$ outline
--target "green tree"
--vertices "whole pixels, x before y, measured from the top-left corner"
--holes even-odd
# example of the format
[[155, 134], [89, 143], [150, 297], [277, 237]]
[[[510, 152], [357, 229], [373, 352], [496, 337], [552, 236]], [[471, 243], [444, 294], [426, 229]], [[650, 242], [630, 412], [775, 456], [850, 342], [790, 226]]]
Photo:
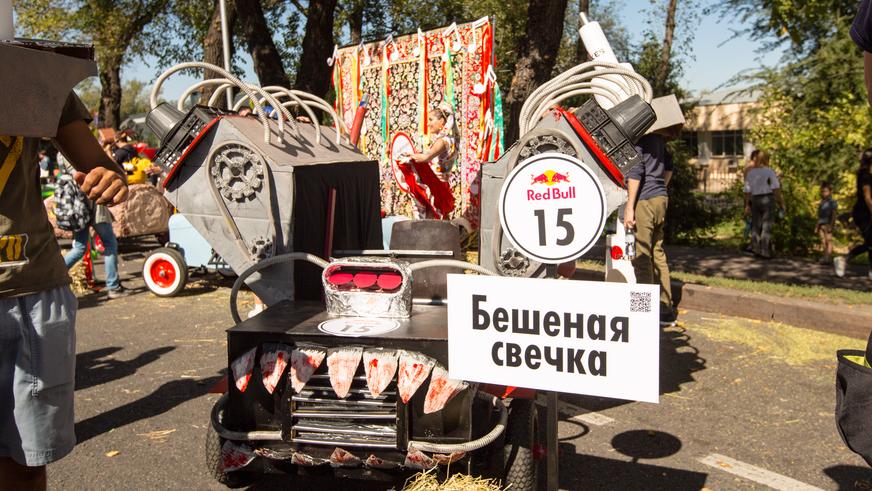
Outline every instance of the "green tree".
[[99, 126], [117, 128], [121, 121], [120, 116], [122, 96], [121, 70], [125, 63], [145, 53], [149, 42], [157, 35], [149, 28], [152, 21], [166, 11], [170, 0], [29, 0], [15, 2], [18, 26], [24, 34], [37, 37], [83, 41], [94, 43], [101, 90], [99, 109]]
[[[641, 45], [636, 48], [632, 62], [636, 71], [651, 81], [655, 97], [673, 94], [681, 101], [686, 119], [691, 115], [694, 105], [688, 92], [681, 84], [684, 63], [694, 55], [688, 50], [677, 51], [675, 46], [690, 46], [693, 34], [692, 28], [698, 13], [692, 1], [658, 0], [653, 4], [651, 27], [644, 33]], [[697, 240], [720, 221], [718, 213], [706, 204], [702, 196], [697, 191], [699, 182], [695, 171], [689, 162], [690, 150], [680, 141], [673, 141], [669, 146], [673, 159], [673, 176], [669, 186], [669, 205], [666, 222], [666, 241], [679, 242]], [[662, 34], [653, 27], [662, 22], [663, 26]]]
[[844, 18], [852, 17], [856, 12], [858, 0], [723, 0], [716, 8], [724, 18], [737, 18], [748, 28], [743, 32], [750, 34], [752, 38], [763, 43], [762, 48], [768, 50], [775, 46], [789, 44], [794, 53], [803, 54], [817, 50], [823, 40], [827, 39]]
[[818, 239], [813, 235], [818, 189], [823, 180], [832, 183], [843, 209], [853, 206], [853, 174], [860, 151], [869, 146], [872, 133], [872, 114], [866, 102], [862, 54], [849, 37], [850, 24], [856, 12], [857, 1], [849, 0], [816, 0], [805, 2], [786, 0], [778, 2], [743, 0], [728, 0], [738, 6], [743, 19], [752, 21], [751, 35], [764, 41], [763, 46], [788, 43], [789, 49], [780, 66], [741, 77], [737, 80], [749, 84], [749, 90], [760, 94], [755, 112], [756, 123], [750, 134], [752, 143], [771, 154], [772, 165], [780, 175], [787, 208], [785, 220], [778, 222], [774, 230], [775, 246], [784, 253], [807, 254]]

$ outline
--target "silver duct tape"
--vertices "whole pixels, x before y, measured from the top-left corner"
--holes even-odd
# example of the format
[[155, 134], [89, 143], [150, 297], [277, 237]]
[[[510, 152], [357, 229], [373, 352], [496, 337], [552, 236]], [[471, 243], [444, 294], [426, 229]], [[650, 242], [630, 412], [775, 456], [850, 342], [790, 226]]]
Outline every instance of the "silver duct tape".
[[[332, 316], [353, 317], [367, 317], [410, 318], [412, 305], [412, 275], [407, 263], [386, 258], [372, 257], [356, 257], [336, 260], [325, 268], [322, 277], [328, 314]], [[402, 283], [397, 291], [388, 293], [362, 290], [354, 288], [342, 289], [336, 287], [328, 281], [329, 276], [344, 267], [357, 269], [368, 268], [397, 272], [402, 275]]]

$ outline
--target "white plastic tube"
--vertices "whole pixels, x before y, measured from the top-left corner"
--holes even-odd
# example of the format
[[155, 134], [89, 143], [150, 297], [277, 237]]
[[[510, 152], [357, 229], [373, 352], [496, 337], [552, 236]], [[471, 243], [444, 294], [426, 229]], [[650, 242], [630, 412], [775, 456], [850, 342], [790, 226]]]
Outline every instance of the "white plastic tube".
[[[593, 61], [580, 64], [559, 75], [533, 91], [523, 105], [519, 119], [520, 133], [525, 134], [535, 126], [542, 114], [560, 101], [567, 99], [569, 94], [591, 94], [615, 103], [609, 107], [632, 95], [638, 95], [649, 104], [653, 96], [650, 84], [642, 76], [615, 63]], [[611, 84], [602, 80], [602, 75], [620, 75], [616, 80], [620, 90], [615, 89]], [[615, 98], [615, 94], [624, 94], [625, 96]]]
[[[211, 64], [200, 62], [187, 62], [173, 66], [160, 75], [156, 81], [150, 95], [150, 105], [153, 110], [158, 104], [158, 96], [163, 83], [173, 74], [179, 71], [187, 69], [202, 69], [214, 71], [226, 78], [252, 99], [256, 101], [256, 95], [246, 84], [224, 69]], [[270, 144], [270, 128], [268, 120], [261, 105], [255, 104], [254, 111], [262, 125], [264, 130], [264, 142]]]
[[[582, 26], [579, 30], [579, 35], [592, 61], [618, 64], [619, 62], [606, 37], [599, 22], [589, 22], [584, 13], [580, 14]], [[614, 90], [621, 91], [625, 84], [621, 77], [616, 75], [605, 75], [601, 77], [597, 77], [598, 82], [603, 85], [608, 85]], [[601, 107], [608, 109], [618, 104], [602, 96], [594, 96]], [[624, 93], [620, 101], [624, 100], [631, 95]]]

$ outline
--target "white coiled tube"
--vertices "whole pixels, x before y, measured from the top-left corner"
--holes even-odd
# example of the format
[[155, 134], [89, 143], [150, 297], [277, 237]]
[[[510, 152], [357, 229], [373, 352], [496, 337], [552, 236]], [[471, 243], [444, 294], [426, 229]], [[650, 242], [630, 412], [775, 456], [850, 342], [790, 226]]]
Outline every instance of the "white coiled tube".
[[[222, 94], [223, 90], [236, 86], [232, 81], [222, 78], [216, 78], [200, 81], [188, 87], [182, 94], [177, 103], [177, 108], [181, 111], [185, 111], [184, 104], [185, 100], [193, 93], [197, 90], [210, 85], [217, 85], [219, 86], [213, 94], [208, 103], [209, 106], [214, 106]], [[279, 142], [284, 132], [284, 121], [289, 121], [293, 126], [295, 124], [290, 113], [286, 111], [281, 111], [278, 118], [279, 130]], [[265, 100], [271, 104], [278, 104], [277, 99], [266, 99], [270, 94], [258, 86], [250, 84], [246, 84], [251, 90], [257, 92], [262, 96], [260, 100], [261, 106]], [[232, 110], [239, 110], [235, 106]]]
[[[189, 69], [201, 69], [214, 71], [235, 85], [253, 101], [257, 101], [255, 93], [249, 86], [227, 71], [220, 67], [208, 63], [200, 62], [185, 62], [174, 66], [168, 69], [158, 77], [150, 95], [150, 105], [153, 110], [158, 104], [158, 96], [163, 83], [173, 74], [182, 70]], [[270, 129], [268, 119], [263, 109], [262, 105], [255, 104], [254, 111], [264, 129], [264, 142], [270, 144]]]
[[601, 96], [616, 104], [622, 102], [622, 96], [612, 88], [593, 79], [608, 75], [620, 75], [609, 81], [616, 83], [625, 94], [639, 96], [649, 104], [654, 96], [649, 82], [642, 76], [615, 63], [594, 61], [580, 64], [555, 77], [538, 88], [528, 97], [522, 108], [519, 120], [520, 134], [525, 134], [533, 128], [545, 112], [560, 102], [574, 96], [587, 94]]

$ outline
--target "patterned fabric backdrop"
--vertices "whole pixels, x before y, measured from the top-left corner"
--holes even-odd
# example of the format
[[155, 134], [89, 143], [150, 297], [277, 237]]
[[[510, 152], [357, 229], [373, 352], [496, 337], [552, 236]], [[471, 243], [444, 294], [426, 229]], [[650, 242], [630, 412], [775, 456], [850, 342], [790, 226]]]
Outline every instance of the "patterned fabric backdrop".
[[443, 101], [450, 103], [454, 109], [459, 132], [458, 159], [449, 179], [457, 205], [451, 217], [465, 217], [476, 228], [479, 222], [479, 195], [482, 163], [495, 160], [503, 150], [502, 137], [503, 128], [501, 99], [493, 72], [494, 64], [492, 25], [487, 17], [477, 21], [367, 44], [340, 49], [334, 66], [333, 82], [336, 93], [335, 108], [350, 129], [357, 108], [364, 96], [368, 98], [367, 109], [359, 145], [362, 151], [381, 163], [381, 188], [382, 210], [389, 215], [403, 215], [414, 217], [417, 212], [410, 195], [400, 190], [395, 181], [389, 160], [390, 143], [397, 132], [404, 132], [413, 137], [417, 151], [422, 152], [428, 145], [427, 116], [429, 111]]

